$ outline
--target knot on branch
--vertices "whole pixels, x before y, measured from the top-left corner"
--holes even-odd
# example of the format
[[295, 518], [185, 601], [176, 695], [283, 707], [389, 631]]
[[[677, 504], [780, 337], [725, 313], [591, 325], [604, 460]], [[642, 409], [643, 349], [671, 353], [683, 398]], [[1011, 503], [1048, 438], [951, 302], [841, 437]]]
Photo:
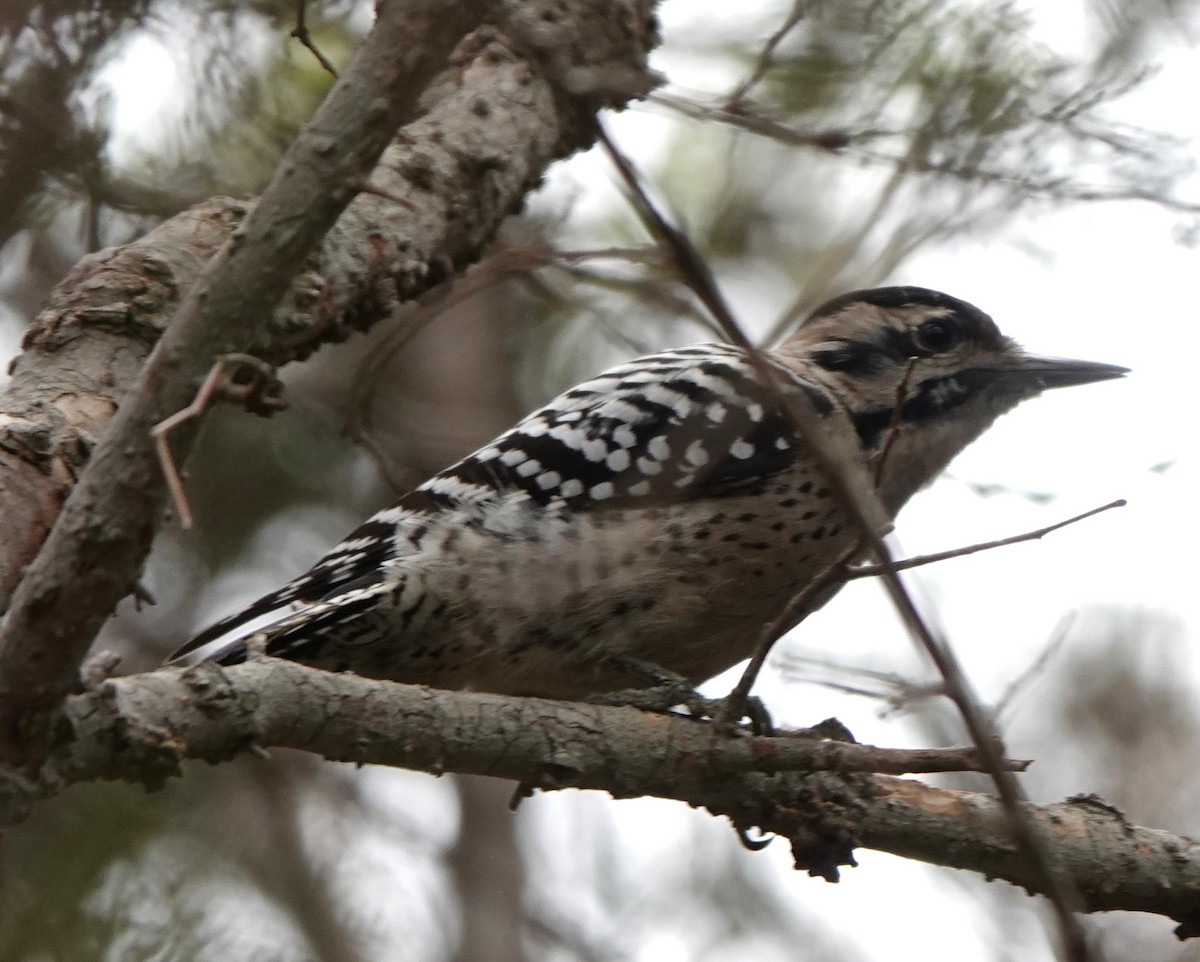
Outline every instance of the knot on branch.
[[120, 686], [108, 680], [97, 687], [94, 705], [102, 716], [99, 726], [92, 720], [93, 729], [102, 735], [101, 740], [106, 753], [113, 763], [111, 776], [142, 785], [149, 791], [161, 789], [168, 779], [181, 774], [181, 763], [187, 748], [167, 727], [153, 723], [123, 703]]
[[661, 75], [647, 67], [647, 55], [659, 41], [656, 21], [650, 5], [640, 0], [606, 0], [567, 8], [550, 0], [506, 6], [504, 23], [500, 27], [518, 54], [529, 60], [546, 79], [562, 103], [577, 106], [578, 111], [563, 111], [563, 116], [579, 113], [571, 135], [563, 143], [570, 149], [589, 146], [593, 139], [592, 128], [595, 111], [602, 107], [621, 108], [630, 100], [645, 97], [664, 81]]
[[0, 811], [7, 822], [13, 823], [24, 820], [30, 813], [33, 803], [44, 795], [37, 785], [14, 770], [6, 766], [0, 766]]
[[840, 775], [829, 772], [819, 772], [800, 778], [775, 776], [788, 779], [793, 803], [788, 805], [766, 803], [756, 811], [748, 811], [735, 820], [735, 827], [744, 835], [751, 826], [789, 838], [796, 870], [805, 870], [812, 876], [837, 883], [841, 866], [856, 867], [853, 850], [860, 844], [860, 827], [874, 793], [872, 778], [867, 775]]

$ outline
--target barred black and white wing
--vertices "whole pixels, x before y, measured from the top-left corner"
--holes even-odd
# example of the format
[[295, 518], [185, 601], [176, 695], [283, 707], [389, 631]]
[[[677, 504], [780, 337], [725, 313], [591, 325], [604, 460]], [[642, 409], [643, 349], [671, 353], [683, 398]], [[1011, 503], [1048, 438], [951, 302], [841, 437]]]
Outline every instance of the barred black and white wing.
[[490, 443], [420, 486], [399, 503], [432, 510], [470, 500], [489, 500], [499, 491], [521, 491], [539, 505], [561, 500], [573, 510], [601, 510], [718, 496], [761, 483], [796, 460], [795, 432], [775, 401], [778, 390], [805, 393], [820, 412], [828, 413], [832, 404], [818, 388], [801, 380], [784, 365], [771, 363], [779, 382], [774, 389], [763, 386], [740, 350], [729, 345], [707, 344], [648, 356], [610, 370], [565, 392]]
[[[306, 644], [339, 632], [353, 633], [379, 603], [422, 606], [427, 600], [401, 590], [406, 577], [405, 557], [413, 557], [431, 529], [443, 523], [488, 525], [488, 513], [523, 505], [525, 518], [539, 510], [556, 514], [623, 510], [747, 492], [793, 464], [799, 456], [797, 438], [775, 400], [779, 389], [804, 393], [819, 412], [828, 413], [833, 406], [823, 392], [780, 363], [770, 362], [778, 376], [775, 388], [764, 386], [740, 350], [729, 345], [705, 344], [644, 357], [612, 369], [563, 393], [484, 447], [441, 472], [359, 527], [304, 575], [200, 633], [174, 656], [183, 656], [276, 611], [280, 619], [261, 628], [268, 653], [305, 660]], [[213, 656], [222, 661], [242, 661], [245, 647], [237, 642]], [[505, 537], [519, 538], [509, 522]]]

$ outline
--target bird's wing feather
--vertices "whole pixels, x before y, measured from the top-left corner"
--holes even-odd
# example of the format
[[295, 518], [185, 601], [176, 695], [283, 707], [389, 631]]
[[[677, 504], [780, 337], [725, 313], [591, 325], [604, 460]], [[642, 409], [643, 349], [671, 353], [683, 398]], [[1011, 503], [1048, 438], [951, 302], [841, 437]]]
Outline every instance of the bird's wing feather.
[[[257, 619], [278, 613], [278, 621], [287, 621], [306, 610], [310, 606], [336, 597], [381, 577], [383, 563], [390, 554], [395, 528], [394, 521], [387, 523], [380, 521], [381, 512], [356, 529], [306, 572], [280, 588], [263, 596], [245, 608], [210, 625], [171, 655], [169, 661], [180, 659]], [[277, 622], [268, 622], [262, 628], [269, 631]], [[213, 657], [220, 658], [225, 648], [214, 653]]]
[[[767, 479], [794, 463], [799, 455], [794, 429], [776, 402], [777, 390], [764, 386], [741, 351], [729, 345], [710, 344], [652, 355], [606, 372], [570, 390], [519, 422], [513, 429], [420, 486], [400, 503], [430, 508], [490, 498], [497, 490], [522, 491], [538, 503], [562, 500], [573, 510], [599, 510], [657, 504], [732, 493]], [[819, 413], [829, 413], [832, 403], [820, 389], [799, 379], [782, 365], [772, 365], [779, 373], [784, 391], [806, 395]]]
[[[201, 632], [171, 657], [182, 657], [261, 617], [279, 611], [280, 619], [263, 627], [274, 642], [281, 632], [294, 637], [304, 620], [334, 610], [340, 598], [358, 597], [371, 579], [379, 579], [385, 562], [405, 546], [396, 529], [402, 520], [418, 524], [436, 513], [522, 491], [534, 503], [560, 502], [571, 510], [597, 511], [646, 506], [744, 491], [796, 462], [799, 445], [787, 418], [778, 408], [775, 390], [764, 386], [740, 350], [728, 345], [710, 344], [652, 355], [610, 370], [562, 394], [487, 445], [433, 477], [355, 530], [305, 574]], [[818, 388], [803, 382], [781, 365], [777, 365], [785, 390], [804, 393], [819, 412], [828, 413], [832, 404]]]

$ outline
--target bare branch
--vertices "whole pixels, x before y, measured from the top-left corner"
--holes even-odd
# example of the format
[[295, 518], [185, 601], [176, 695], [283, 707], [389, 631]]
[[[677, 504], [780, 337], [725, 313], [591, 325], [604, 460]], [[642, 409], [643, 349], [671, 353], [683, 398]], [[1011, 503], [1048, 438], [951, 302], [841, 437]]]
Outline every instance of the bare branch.
[[1060, 621], [1038, 655], [1008, 686], [996, 704], [994, 711], [998, 717], [1003, 717], [1018, 695], [1029, 683], [1041, 673], [1051, 658], [1055, 656], [1067, 639], [1075, 620], [1074, 613], [1068, 613]]
[[306, 12], [307, 0], [297, 0], [296, 7], [296, 25], [288, 34], [310, 51], [324, 70], [336, 79], [338, 75], [338, 71], [313, 42], [306, 20]]
[[893, 405], [891, 420], [878, 452], [874, 458], [872, 477], [874, 489], [877, 493], [880, 489], [884, 470], [887, 464], [888, 457], [895, 442], [899, 435], [902, 424], [903, 412], [909, 384], [917, 359], [913, 356], [908, 361], [896, 389]]
[[774, 645], [783, 635], [816, 609], [829, 592], [836, 589], [845, 579], [845, 574], [852, 559], [862, 551], [862, 544], [855, 542], [842, 552], [840, 556], [794, 595], [781, 614], [764, 628], [754, 651], [737, 684], [726, 698], [717, 721], [725, 725], [733, 724], [742, 717], [753, 686]]
[[[806, 858], [838, 835], [843, 865], [856, 845], [1002, 878], [1037, 893], [1040, 880], [1012, 840], [1010, 815], [999, 801], [986, 795], [933, 788], [916, 781], [859, 773], [890, 757], [910, 764], [923, 753], [886, 751], [848, 743], [787, 737], [719, 736], [712, 724], [631, 709], [428, 689], [318, 671], [290, 662], [265, 659], [227, 669], [206, 665], [105, 681], [96, 690], [70, 698], [66, 715], [73, 731], [32, 782], [12, 776], [0, 784], [0, 814], [8, 823], [22, 816], [21, 804], [79, 781], [121, 777], [152, 786], [178, 774], [183, 759], [225, 760], [251, 746], [297, 748], [340, 760], [395, 765], [432, 772], [459, 771], [527, 781], [545, 790], [571, 787], [602, 790], [619, 797], [650, 795], [678, 799], [728, 817], [739, 827], [785, 834]], [[1135, 910], [1170, 916], [1182, 922], [1180, 935], [1196, 935], [1200, 885], [1200, 843], [1130, 824], [1110, 807], [1086, 798], [1046, 807], [1024, 806], [1062, 870], [1076, 884], [1082, 911]], [[924, 754], [976, 763], [973, 750], [948, 749]], [[804, 866], [836, 878], [836, 865], [817, 862]]]
[[[365, 179], [401, 122], [414, 112], [417, 97], [463, 35], [479, 21], [483, 10], [471, 4], [456, 4], [450, 12], [434, 0], [411, 0], [383, 5], [377, 22], [348, 69], [288, 151], [255, 209], [198, 278], [117, 414], [33, 564], [26, 570], [0, 631], [0, 728], [10, 739], [0, 750], [11, 758], [38, 751], [38, 738], [12, 738], [13, 732], [36, 733], [30, 715], [49, 709], [77, 684], [78, 668], [96, 631], [134, 581], [164, 505], [165, 491], [156, 466], [152, 427], [188, 403], [215, 355], [249, 349], [305, 260], [355, 194], [352, 186]], [[194, 431], [176, 430], [175, 445], [185, 449]]]
[[[1104, 512], [1127, 505], [1126, 499], [1118, 499], [1105, 505], [1092, 509], [1070, 518], [1035, 530], [993, 541], [979, 543], [941, 552], [894, 561], [889, 567], [891, 571], [907, 570], [959, 557], [964, 557], [980, 552], [1040, 539], [1053, 532]], [[845, 569], [844, 580], [848, 581], [860, 578], [881, 576], [886, 573], [883, 566], [864, 564]]]
[[[618, 105], [653, 86], [656, 78], [645, 70], [645, 56], [657, 37], [648, 23], [653, 0], [603, 0], [559, 6], [556, 0], [532, 0], [509, 8], [520, 44], [490, 26], [476, 31], [450, 57], [446, 83], [435, 85], [427, 109], [389, 147], [363, 190], [348, 207], [273, 315], [251, 352], [277, 365], [308, 356], [323, 344], [341, 340], [395, 314], [401, 305], [427, 293], [455, 270], [473, 261], [552, 161], [591, 143], [591, 119], [598, 104]], [[135, 381], [144, 360], [211, 257], [228, 244], [255, 203], [215, 197], [168, 220], [138, 242], [85, 257], [58, 286], [25, 338], [25, 353], [14, 362], [11, 381], [0, 399], [0, 611], [43, 539], [98, 439], [105, 433], [124, 388]], [[564, 94], [552, 69], [591, 78], [596, 85], [573, 97]], [[547, 2], [563, 16], [540, 16]], [[641, 88], [631, 79], [640, 68]]]
[[[220, 356], [205, 377], [193, 400], [185, 407], [156, 424], [150, 432], [155, 444], [155, 451], [182, 528], [186, 530], [193, 526], [193, 518], [180, 473], [169, 445], [169, 433], [178, 426], [201, 417], [217, 400], [228, 399], [256, 405], [259, 413], [268, 413], [280, 410], [287, 406], [281, 395], [282, 386], [270, 365], [251, 355], [234, 353]], [[227, 367], [232, 364], [241, 365], [252, 372], [251, 383], [236, 386], [230, 378], [225, 378]]]
[[751, 89], [759, 83], [770, 67], [776, 49], [789, 32], [794, 28], [805, 15], [808, 0], [794, 0], [792, 9], [779, 27], [772, 33], [763, 46], [752, 70], [745, 80], [735, 89], [728, 99], [725, 109], [737, 112]]

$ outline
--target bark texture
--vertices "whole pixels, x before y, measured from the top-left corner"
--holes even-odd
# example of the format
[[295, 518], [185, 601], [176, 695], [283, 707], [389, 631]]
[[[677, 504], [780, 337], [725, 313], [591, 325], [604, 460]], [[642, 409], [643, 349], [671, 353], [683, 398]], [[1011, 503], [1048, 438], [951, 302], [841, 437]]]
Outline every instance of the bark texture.
[[[292, 284], [251, 351], [278, 365], [301, 357], [392, 315], [398, 306], [431, 290], [457, 269], [476, 260], [505, 217], [519, 209], [550, 163], [591, 143], [594, 113], [600, 106], [618, 106], [649, 91], [655, 83], [644, 62], [656, 38], [649, 0], [608, 0], [598, 3], [537, 1], [506, 7], [507, 20], [475, 30], [451, 55], [448, 68], [422, 98], [423, 115], [400, 131], [367, 182]], [[31, 560], [127, 387], [211, 258], [230, 239], [256, 202], [214, 197], [168, 220], [138, 242], [85, 257], [57, 288], [25, 337], [23, 354], [12, 363], [13, 378], [0, 403], [0, 609], [6, 608], [24, 565]], [[322, 149], [332, 157], [342, 149], [338, 141], [327, 141]]]
[[[366, 189], [359, 193], [386, 142], [457, 40], [491, 5], [457, 4], [451, 17], [439, 3], [391, 0], [354, 61], [284, 159], [262, 199], [252, 205], [216, 200], [160, 226], [153, 240], [90, 258], [60, 287], [30, 332], [10, 390], [0, 404], [0, 486], [13, 535], [0, 541], [0, 594], [21, 581], [0, 635], [0, 746], [10, 760], [25, 760], [24, 742], [45, 743], [27, 728], [32, 711], [49, 708], [72, 686], [89, 641], [119, 599], [131, 590], [161, 513], [165, 493], [148, 432], [155, 423], [186, 405], [215, 356], [250, 349], [279, 364], [382, 318], [476, 258], [505, 215], [518, 208], [549, 162], [587, 143], [600, 105], [622, 102], [651, 85], [643, 61], [651, 37], [645, 8], [633, 3], [519, 3], [465, 38], [426, 97], [429, 112], [400, 132]], [[75, 492], [31, 568], [24, 568], [63, 496]], [[274, 314], [286, 286], [327, 231], [328, 237]], [[148, 348], [165, 331], [129, 394], [122, 395]], [[171, 435], [178, 456], [184, 456], [194, 430]], [[358, 195], [332, 232], [332, 220]], [[95, 458], [87, 453], [103, 433]]]
[[[616, 797], [651, 795], [680, 800], [730, 818], [737, 827], [777, 833], [791, 840], [798, 867], [834, 881], [857, 845], [1001, 878], [1037, 894], [1034, 876], [1012, 837], [1010, 816], [994, 796], [942, 789], [872, 771], [920, 770], [931, 755], [801, 737], [722, 736], [712, 724], [639, 710], [436, 690], [322, 672], [268, 658], [225, 670], [207, 664], [106, 681], [69, 701], [60, 747], [32, 780], [10, 776], [0, 788], [0, 820], [18, 821], [36, 798], [79, 781], [120, 777], [152, 788], [181, 773], [186, 758], [218, 763], [252, 747], [296, 747], [336, 760], [401, 766], [437, 774], [454, 771], [512, 779], [543, 790], [574, 788], [604, 790]], [[1200, 843], [1167, 832], [1136, 826], [1101, 801], [1085, 796], [1049, 806], [1024, 806], [1056, 863], [1079, 890], [1085, 911], [1140, 910], [1177, 919], [1181, 937], [1200, 933]]]

